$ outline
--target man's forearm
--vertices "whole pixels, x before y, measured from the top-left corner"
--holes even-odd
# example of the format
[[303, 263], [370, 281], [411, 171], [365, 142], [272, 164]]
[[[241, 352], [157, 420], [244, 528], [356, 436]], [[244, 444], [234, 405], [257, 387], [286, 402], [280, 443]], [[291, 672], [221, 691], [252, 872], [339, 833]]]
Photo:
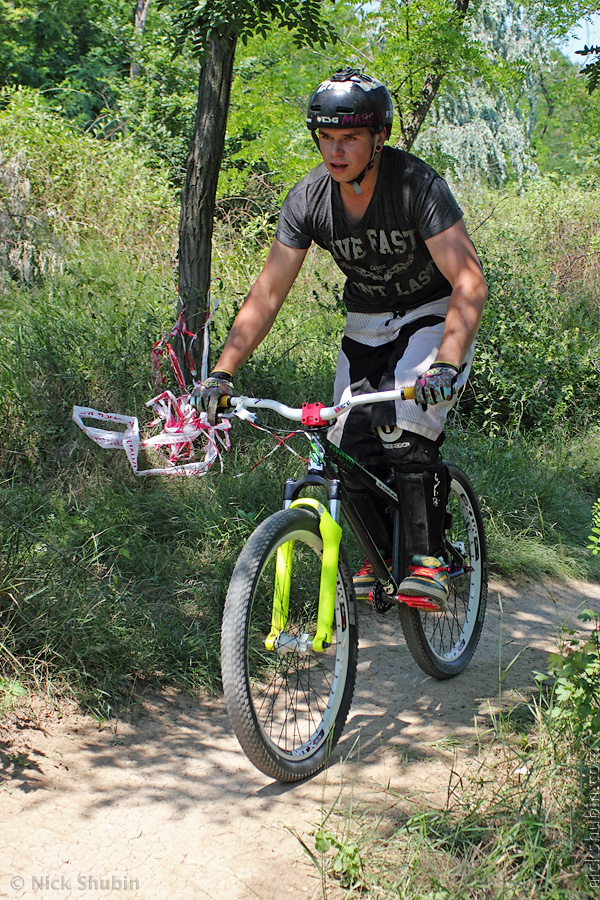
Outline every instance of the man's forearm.
[[460, 368], [470, 347], [474, 341], [478, 331], [487, 296], [487, 288], [483, 279], [478, 283], [458, 286], [453, 290], [449, 303], [444, 334], [437, 356], [436, 361], [448, 362]]
[[279, 310], [279, 304], [266, 304], [262, 298], [258, 297], [251, 291], [241, 308], [234, 321], [221, 354], [213, 369], [235, 375], [240, 366], [245, 362], [262, 341], [272, 326]]

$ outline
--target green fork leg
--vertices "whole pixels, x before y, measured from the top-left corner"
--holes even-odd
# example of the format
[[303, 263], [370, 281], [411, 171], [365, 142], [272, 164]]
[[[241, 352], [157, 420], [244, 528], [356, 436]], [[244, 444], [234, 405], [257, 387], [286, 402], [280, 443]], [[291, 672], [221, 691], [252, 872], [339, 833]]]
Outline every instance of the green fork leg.
[[[342, 531], [341, 527], [332, 517], [327, 509], [318, 501], [312, 498], [301, 498], [292, 502], [291, 507], [307, 506], [316, 510], [319, 515], [319, 527], [323, 541], [323, 546], [316, 634], [312, 641], [312, 647], [315, 652], [321, 652], [331, 645], [332, 637], [332, 629], [335, 610], [335, 601], [339, 553]], [[271, 630], [265, 641], [265, 648], [273, 651], [278, 636], [286, 627], [289, 609], [293, 540], [278, 547], [277, 555]]]

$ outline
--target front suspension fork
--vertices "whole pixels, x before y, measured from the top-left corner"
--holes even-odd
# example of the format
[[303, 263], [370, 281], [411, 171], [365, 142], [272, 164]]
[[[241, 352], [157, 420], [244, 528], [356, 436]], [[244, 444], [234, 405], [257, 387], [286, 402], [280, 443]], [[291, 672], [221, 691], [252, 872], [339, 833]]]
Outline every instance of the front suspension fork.
[[[308, 642], [314, 652], [321, 652], [331, 645], [335, 607], [339, 553], [342, 529], [323, 504], [312, 498], [300, 498], [290, 503], [290, 508], [307, 507], [314, 509], [319, 515], [319, 528], [323, 541], [316, 634], [314, 638]], [[266, 650], [278, 650], [278, 643], [283, 648], [286, 642], [284, 635], [289, 611], [293, 541], [289, 541], [279, 547], [277, 551], [271, 630], [265, 641]]]
[[[337, 520], [339, 514], [338, 481], [326, 479], [314, 472], [295, 482], [291, 480], [286, 482], [284, 497], [286, 508], [308, 507], [316, 512], [319, 518], [319, 528], [323, 542], [316, 632], [312, 641], [306, 636], [302, 636], [302, 644], [316, 652], [321, 652], [331, 645], [335, 607], [339, 553], [342, 529]], [[293, 541], [289, 541], [279, 547], [277, 551], [271, 629], [265, 641], [265, 649], [285, 651], [286, 646], [298, 643], [285, 634], [289, 610]], [[327, 488], [330, 510], [316, 499], [298, 496], [301, 489], [310, 484]]]

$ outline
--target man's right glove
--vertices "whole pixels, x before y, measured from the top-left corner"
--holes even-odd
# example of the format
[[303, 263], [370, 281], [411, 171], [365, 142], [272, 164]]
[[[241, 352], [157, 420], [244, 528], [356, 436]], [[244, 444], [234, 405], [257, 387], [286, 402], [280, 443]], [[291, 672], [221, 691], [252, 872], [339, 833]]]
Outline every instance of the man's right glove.
[[192, 392], [190, 400], [193, 406], [198, 410], [202, 409], [206, 411], [209, 423], [214, 427], [217, 423], [217, 415], [219, 411], [219, 400], [224, 396], [232, 396], [234, 392], [232, 376], [229, 372], [215, 370], [202, 383], [195, 386]]

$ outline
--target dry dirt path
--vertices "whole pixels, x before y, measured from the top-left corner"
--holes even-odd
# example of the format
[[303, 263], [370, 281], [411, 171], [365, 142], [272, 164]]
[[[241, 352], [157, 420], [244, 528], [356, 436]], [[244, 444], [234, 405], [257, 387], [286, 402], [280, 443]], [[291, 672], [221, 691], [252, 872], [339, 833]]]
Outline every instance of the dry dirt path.
[[5, 723], [1, 743], [3, 784], [0, 793], [0, 897], [42, 900], [114, 898], [198, 900], [278, 900], [321, 897], [320, 879], [297, 837], [314, 847], [312, 835], [329, 810], [352, 800], [390, 809], [390, 790], [400, 811], [444, 802], [452, 764], [460, 765], [473, 756], [476, 739], [475, 718], [481, 728], [491, 707], [498, 705], [500, 645], [504, 667], [520, 652], [502, 685], [505, 693], [530, 688], [532, 670], [544, 668], [547, 654], [555, 648], [560, 624], [574, 618], [578, 607], [600, 602], [600, 585], [513, 587], [504, 584], [491, 586], [488, 614], [479, 649], [467, 672], [450, 682], [438, 682], [423, 675], [413, 662], [401, 637], [396, 617], [382, 618], [367, 610], [361, 616], [361, 646], [355, 699], [348, 724], [329, 769], [308, 782], [287, 787], [274, 784], [253, 768], [239, 750], [221, 701], [171, 694], [151, 698], [132, 722], [114, 722], [101, 728], [89, 718], [70, 710], [39, 709], [33, 719], [22, 710]]

